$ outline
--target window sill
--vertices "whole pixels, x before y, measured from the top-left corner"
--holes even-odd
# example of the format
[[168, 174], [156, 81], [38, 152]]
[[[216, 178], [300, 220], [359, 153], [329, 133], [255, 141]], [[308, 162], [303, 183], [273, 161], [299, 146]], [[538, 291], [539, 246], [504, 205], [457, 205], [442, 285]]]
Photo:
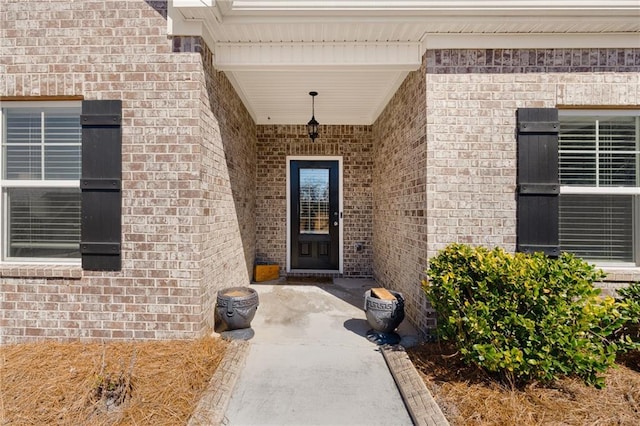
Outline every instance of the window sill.
[[82, 279], [82, 269], [80, 265], [71, 265], [67, 264], [63, 265], [56, 265], [5, 263], [7, 264], [0, 264], [0, 278], [39, 278], [62, 279]]
[[599, 268], [607, 274], [607, 275], [604, 281], [609, 282], [629, 282], [640, 281], [640, 267], [621, 267], [603, 266]]

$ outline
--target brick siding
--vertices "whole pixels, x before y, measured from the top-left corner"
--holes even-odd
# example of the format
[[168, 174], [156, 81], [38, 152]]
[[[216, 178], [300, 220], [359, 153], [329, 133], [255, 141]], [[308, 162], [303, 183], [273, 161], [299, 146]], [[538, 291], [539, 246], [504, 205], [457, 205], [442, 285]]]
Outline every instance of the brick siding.
[[4, 1], [0, 13], [0, 96], [82, 96], [86, 99], [123, 99], [123, 270], [118, 272], [91, 272], [69, 267], [0, 265], [1, 286], [0, 343], [6, 343], [43, 338], [130, 339], [184, 338], [198, 336], [211, 327], [212, 294], [220, 287], [247, 284], [255, 247], [254, 197], [255, 127], [227, 79], [211, 68], [210, 54], [197, 38], [169, 39], [166, 33], [166, 1], [81, 1]]
[[425, 67], [424, 62], [420, 69], [410, 73], [373, 125], [374, 143], [374, 171], [373, 175], [374, 199], [373, 223], [374, 227], [374, 276], [377, 282], [386, 287], [402, 292], [407, 302], [405, 310], [408, 319], [422, 331], [427, 331], [435, 326], [432, 312], [421, 288], [421, 284], [427, 264], [427, 206], [426, 193], [427, 149], [426, 132], [427, 120], [425, 90]]
[[[522, 107], [553, 107], [565, 105], [602, 106], [640, 106], [640, 49], [581, 49], [505, 50], [431, 50], [426, 53], [427, 151], [427, 253], [429, 258], [452, 241], [476, 245], [501, 246], [513, 252], [516, 241], [516, 145], [514, 131], [516, 124], [515, 109]], [[612, 271], [609, 280], [640, 279], [640, 272]]]
[[[261, 262], [270, 262], [279, 264], [283, 275], [286, 265], [286, 156], [343, 156], [343, 181], [344, 277], [371, 277], [373, 249], [372, 244], [372, 134], [370, 126], [348, 126], [344, 125], [320, 126], [320, 137], [312, 143], [307, 133], [306, 126], [296, 125], [287, 126], [263, 125], [257, 127], [258, 133], [257, 201], [257, 260]], [[362, 243], [362, 251], [356, 251], [356, 243]]]
[[[211, 330], [217, 289], [249, 283], [254, 260], [279, 263], [283, 271], [286, 261], [286, 156], [343, 156], [344, 169], [344, 276], [375, 277], [382, 285], [405, 293], [408, 318], [424, 332], [434, 327], [434, 318], [419, 286], [429, 258], [451, 241], [515, 249], [515, 183], [516, 173], [515, 110], [520, 107], [554, 107], [558, 105], [640, 105], [640, 49], [427, 50], [421, 69], [409, 74], [373, 126], [321, 126], [319, 140], [309, 141], [305, 126], [256, 126], [225, 75], [212, 68], [212, 53], [198, 37], [166, 37], [166, 1], [42, 1], [4, 0], [0, 14], [0, 96], [82, 96], [86, 99], [121, 99], [123, 103], [123, 270], [118, 272], [83, 272], [79, 266], [0, 264], [0, 344], [44, 338], [73, 339], [132, 339], [189, 338]], [[640, 273], [623, 270], [613, 275], [612, 280], [640, 279]], [[363, 251], [356, 251], [356, 243], [363, 243]]]
[[251, 117], [224, 74], [214, 69], [211, 51], [205, 46], [203, 50], [204, 74], [205, 78], [201, 95], [201, 128], [202, 132], [201, 161], [201, 177], [203, 194], [200, 230], [199, 234], [203, 245], [202, 254], [202, 277], [201, 282], [203, 315], [208, 329], [212, 330], [217, 291], [222, 288], [248, 285], [251, 279], [256, 249], [256, 194], [257, 134], [256, 127]]
[[[423, 68], [409, 75], [373, 126], [374, 140], [374, 276], [382, 284], [403, 292], [408, 299], [407, 313], [410, 320], [424, 332], [434, 327], [433, 313], [422, 295], [420, 284], [428, 259], [451, 242], [503, 247], [513, 252], [516, 241], [516, 208], [515, 195], [516, 171], [515, 110], [521, 107], [555, 107], [559, 105], [599, 105], [640, 106], [640, 49], [604, 49], [484, 50], [430, 50], [425, 53]], [[640, 279], [639, 271], [612, 271], [603, 287], [614, 288], [624, 281]]]
[[[640, 49], [534, 49], [530, 50], [435, 50], [426, 52], [427, 110], [427, 251], [429, 258], [452, 241], [476, 245], [499, 246], [514, 251], [516, 242], [516, 145], [514, 131], [516, 124], [515, 109], [524, 107], [589, 106], [640, 106]], [[639, 269], [606, 269], [608, 282], [599, 284], [607, 291], [640, 278]]]

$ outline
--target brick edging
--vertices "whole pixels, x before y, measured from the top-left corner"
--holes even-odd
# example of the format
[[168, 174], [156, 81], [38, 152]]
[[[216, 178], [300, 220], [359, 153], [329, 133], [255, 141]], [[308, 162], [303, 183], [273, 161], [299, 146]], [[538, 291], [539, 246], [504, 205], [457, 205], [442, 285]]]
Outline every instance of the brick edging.
[[385, 346], [381, 347], [381, 352], [396, 383], [414, 424], [418, 426], [448, 426], [449, 423], [445, 417], [410, 360], [403, 347], [399, 346]]
[[210, 380], [206, 390], [195, 409], [187, 424], [189, 426], [219, 425], [223, 423], [225, 414], [238, 378], [245, 364], [247, 356], [249, 352], [250, 344], [248, 341], [233, 341], [230, 344], [218, 368]]

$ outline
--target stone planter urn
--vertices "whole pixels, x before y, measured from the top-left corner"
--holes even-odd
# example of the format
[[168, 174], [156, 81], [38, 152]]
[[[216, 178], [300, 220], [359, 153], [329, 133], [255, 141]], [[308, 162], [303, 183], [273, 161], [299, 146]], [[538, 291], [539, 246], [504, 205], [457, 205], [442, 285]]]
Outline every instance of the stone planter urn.
[[[367, 322], [372, 328], [367, 334], [368, 339], [379, 344], [397, 344], [400, 340], [400, 336], [393, 331], [398, 327], [405, 317], [404, 308], [404, 300], [403, 295], [399, 292], [383, 289], [373, 289], [365, 292], [364, 297], [364, 306]], [[382, 299], [378, 294], [384, 295]]]
[[219, 291], [217, 297], [217, 303], [215, 311], [215, 317], [216, 329], [220, 332], [251, 328], [250, 327], [253, 319], [257, 310], [259, 303], [258, 294], [254, 289], [247, 287], [231, 287]]

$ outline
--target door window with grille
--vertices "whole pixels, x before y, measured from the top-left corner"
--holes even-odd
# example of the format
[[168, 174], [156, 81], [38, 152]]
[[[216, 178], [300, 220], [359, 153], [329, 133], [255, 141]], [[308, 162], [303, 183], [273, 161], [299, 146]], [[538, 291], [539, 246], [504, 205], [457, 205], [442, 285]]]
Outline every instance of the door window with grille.
[[329, 169], [300, 169], [299, 174], [300, 186], [299, 203], [300, 219], [300, 233], [307, 234], [329, 234]]

